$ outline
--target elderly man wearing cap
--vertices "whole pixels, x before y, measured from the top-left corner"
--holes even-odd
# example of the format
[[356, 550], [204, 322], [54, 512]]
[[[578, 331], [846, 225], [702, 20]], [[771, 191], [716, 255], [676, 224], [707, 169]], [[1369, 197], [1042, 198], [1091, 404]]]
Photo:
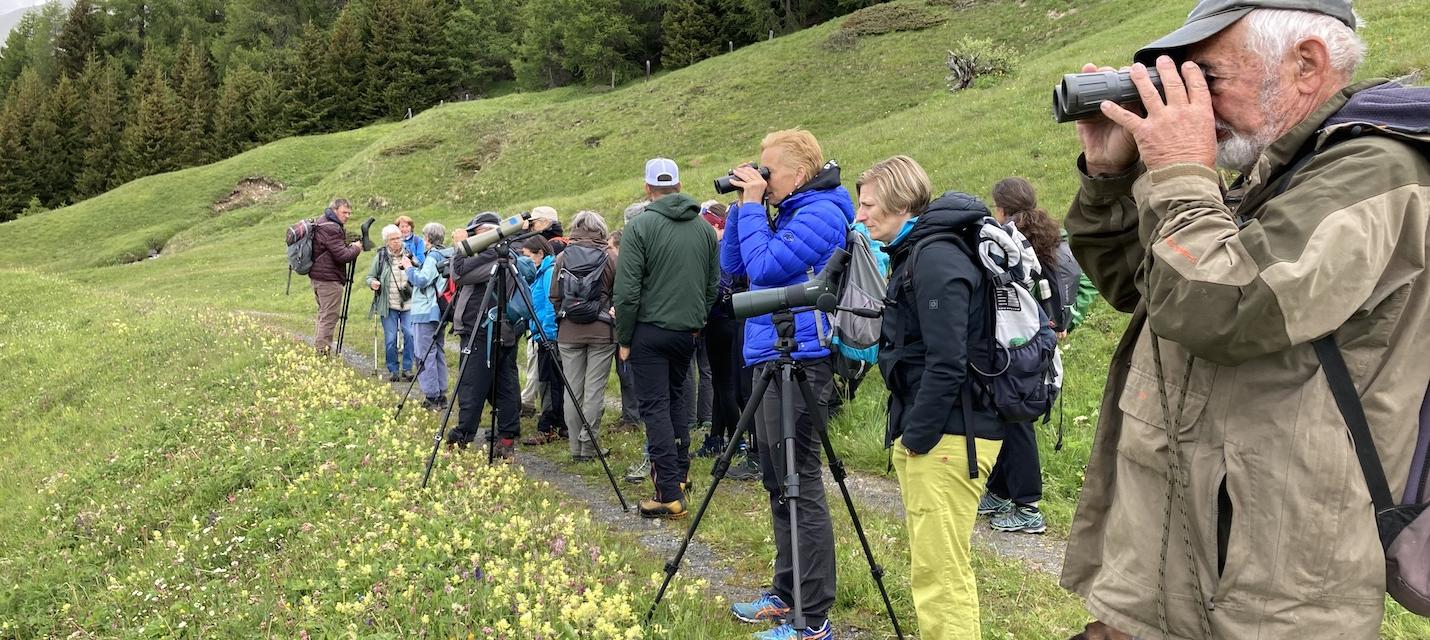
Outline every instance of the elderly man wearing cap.
[[716, 234], [699, 216], [699, 203], [681, 192], [677, 163], [665, 158], [655, 158], [645, 165], [645, 192], [651, 204], [625, 228], [613, 296], [620, 356], [630, 363], [637, 386], [641, 419], [645, 423], [655, 497], [639, 502], [641, 516], [653, 518], [684, 518], [687, 514], [685, 492], [688, 486], [690, 436], [688, 421], [690, 397], [686, 387], [698, 335], [716, 298], [719, 267]]
[[[1430, 164], [1420, 151], [1430, 142], [1430, 92], [1380, 81], [1350, 84], [1364, 51], [1348, 1], [1204, 0], [1179, 30], [1139, 51], [1132, 72], [1146, 116], [1104, 102], [1100, 119], [1079, 123], [1081, 190], [1066, 219], [1075, 255], [1112, 306], [1134, 315], [1112, 364], [1077, 516], [1072, 526], [1062, 583], [1086, 597], [1094, 622], [1078, 638], [1376, 638], [1382, 620], [1386, 569], [1370, 493], [1332, 386], [1358, 393], [1393, 494], [1405, 489], [1419, 410], [1430, 378], [1430, 278], [1423, 277], [1430, 209]], [[1319, 362], [1348, 361], [1351, 381], [1331, 382]], [[1144, 67], [1155, 63], [1166, 97], [1154, 90]], [[1218, 166], [1241, 175], [1226, 191], [1219, 182]]]

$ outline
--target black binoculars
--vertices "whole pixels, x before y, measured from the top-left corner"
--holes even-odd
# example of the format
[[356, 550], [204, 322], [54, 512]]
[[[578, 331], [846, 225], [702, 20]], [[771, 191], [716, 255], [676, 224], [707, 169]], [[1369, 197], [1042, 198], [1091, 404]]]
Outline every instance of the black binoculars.
[[[1086, 73], [1066, 74], [1053, 91], [1053, 112], [1056, 122], [1063, 123], [1090, 118], [1101, 114], [1100, 105], [1103, 101], [1111, 101], [1118, 104], [1141, 104], [1140, 95], [1127, 70], [1119, 71], [1102, 71]], [[1148, 67], [1147, 72], [1158, 93], [1165, 97], [1162, 81], [1156, 69]]]
[[[718, 178], [714, 181], [714, 189], [717, 194], [727, 194], [741, 189], [732, 184], [731, 180], [734, 175], [733, 170], [724, 177]], [[767, 181], [770, 177], [770, 173], [769, 168], [751, 164], [751, 167], [757, 169], [761, 176]]]

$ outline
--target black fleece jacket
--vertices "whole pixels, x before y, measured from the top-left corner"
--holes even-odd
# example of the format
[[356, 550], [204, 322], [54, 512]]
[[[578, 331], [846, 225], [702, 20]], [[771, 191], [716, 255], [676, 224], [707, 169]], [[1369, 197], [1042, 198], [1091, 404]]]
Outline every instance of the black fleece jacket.
[[[889, 392], [889, 443], [902, 435], [902, 445], [915, 454], [925, 454], [946, 434], [963, 435], [969, 432], [963, 408], [964, 386], [974, 384], [968, 364], [971, 356], [975, 362], [988, 362], [992, 342], [987, 314], [988, 281], [963, 250], [951, 242], [933, 241], [920, 248], [915, 273], [911, 273], [909, 262], [920, 241], [934, 235], [953, 232], [968, 238], [968, 225], [990, 214], [983, 203], [971, 195], [950, 191], [931, 203], [905, 238], [883, 250], [891, 254], [892, 270], [887, 294], [888, 306], [883, 317], [879, 365]], [[983, 407], [978, 394], [972, 392], [971, 431], [977, 438], [1002, 439], [1002, 422], [991, 408]]]

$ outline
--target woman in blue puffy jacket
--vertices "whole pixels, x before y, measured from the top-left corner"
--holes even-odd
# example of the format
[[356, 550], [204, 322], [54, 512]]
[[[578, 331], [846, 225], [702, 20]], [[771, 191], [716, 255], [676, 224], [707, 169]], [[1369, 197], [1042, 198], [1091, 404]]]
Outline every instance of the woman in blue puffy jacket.
[[566, 437], [566, 427], [564, 421], [563, 386], [554, 349], [549, 349], [545, 342], [555, 345], [557, 338], [556, 313], [549, 296], [555, 254], [549, 240], [540, 236], [533, 236], [526, 239], [521, 250], [523, 255], [537, 265], [536, 276], [530, 287], [534, 317], [530, 322], [533, 339], [532, 345], [538, 348], [538, 376], [542, 410], [539, 416], [536, 433], [522, 440], [523, 445], [544, 445]]
[[[742, 190], [741, 203], [729, 214], [721, 251], [721, 269], [734, 276], [748, 276], [751, 290], [778, 288], [807, 281], [810, 273], [821, 271], [834, 252], [845, 247], [847, 231], [855, 216], [852, 197], [840, 184], [838, 165], [825, 162], [818, 142], [810, 132], [795, 129], [770, 133], [761, 143], [760, 164], [769, 171], [768, 181], [752, 166], [737, 167], [731, 183]], [[833, 533], [822, 480], [821, 441], [823, 408], [808, 407], [800, 392], [795, 392], [796, 439], [794, 457], [800, 484], [797, 504], [800, 549], [791, 549], [789, 511], [781, 501], [785, 462], [780, 420], [780, 382], [777, 377], [768, 387], [755, 420], [763, 483], [770, 497], [776, 553], [772, 590], [751, 602], [739, 603], [731, 608], [738, 619], [754, 623], [782, 620], [788, 615], [795, 580], [800, 580], [805, 627], [781, 624], [760, 637], [825, 639], [833, 636], [827, 616], [835, 598], [835, 562]], [[815, 311], [797, 313], [794, 358], [803, 363], [816, 397], [822, 397], [833, 373], [822, 340]], [[775, 331], [770, 314], [746, 320], [744, 356], [758, 380], [776, 363]], [[799, 553], [801, 575], [794, 576], [794, 553]], [[777, 208], [772, 221], [766, 212], [766, 202]]]

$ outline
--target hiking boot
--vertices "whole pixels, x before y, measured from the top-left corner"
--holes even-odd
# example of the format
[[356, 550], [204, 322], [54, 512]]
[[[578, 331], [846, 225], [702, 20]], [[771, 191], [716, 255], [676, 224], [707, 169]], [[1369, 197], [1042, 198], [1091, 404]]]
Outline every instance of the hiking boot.
[[412, 381], [416, 376], [415, 370], [410, 369], [403, 372], [401, 376], [401, 381]]
[[739, 481], [747, 481], [758, 480], [762, 478], [762, 473], [758, 462], [748, 455], [746, 455], [741, 458], [737, 458], [735, 462], [731, 465], [726, 474], [727, 478]]
[[496, 451], [496, 455], [504, 460], [513, 460], [515, 453], [515, 441], [511, 438], [500, 438], [497, 444]]
[[649, 455], [645, 454], [640, 461], [630, 466], [625, 473], [624, 479], [628, 482], [633, 483], [640, 483], [646, 480], [649, 476], [651, 472], [651, 461]]
[[702, 446], [694, 452], [695, 457], [709, 458], [717, 457], [722, 454], [725, 447], [724, 439], [711, 436], [707, 436]]
[[620, 433], [635, 432], [641, 429], [640, 423], [634, 421], [630, 421], [622, 419], [615, 423], [609, 427], [609, 432], [614, 433]]
[[782, 599], [770, 592], [766, 592], [752, 602], [731, 604], [731, 612], [736, 618], [744, 622], [750, 623], [783, 622], [784, 617], [790, 612], [790, 608]]
[[390, 372], [388, 379], [389, 382], [398, 382], [400, 378], [399, 372]]
[[521, 444], [528, 446], [539, 446], [549, 444], [561, 440], [561, 435], [555, 431], [538, 431], [538, 432], [521, 440]]
[[1014, 505], [1012, 501], [1008, 499], [1000, 497], [986, 490], [980, 499], [977, 510], [977, 516], [1000, 516], [1008, 513], [1013, 510]]
[[601, 457], [609, 457], [610, 453], [610, 448], [601, 449], [601, 455], [598, 457], [593, 448], [591, 453], [572, 454], [572, 461], [578, 463], [597, 461]]
[[468, 443], [464, 442], [448, 440], [446, 443], [446, 447], [449, 452], [465, 452], [468, 448]]
[[820, 628], [807, 628], [799, 631], [786, 623], [764, 632], [752, 634], [752, 638], [756, 640], [833, 640], [834, 636], [830, 622], [826, 620]]
[[535, 406], [523, 404], [520, 413], [520, 417], [534, 417], [538, 415], [539, 411]]
[[688, 515], [684, 499], [679, 499], [669, 502], [660, 502], [656, 499], [640, 500], [639, 507], [640, 517], [655, 519], [681, 519]]
[[1044, 517], [1038, 507], [1029, 505], [1016, 505], [1012, 510], [993, 519], [990, 524], [993, 529], [1006, 532], [1021, 532], [1033, 534], [1040, 534], [1045, 532], [1046, 528]]

